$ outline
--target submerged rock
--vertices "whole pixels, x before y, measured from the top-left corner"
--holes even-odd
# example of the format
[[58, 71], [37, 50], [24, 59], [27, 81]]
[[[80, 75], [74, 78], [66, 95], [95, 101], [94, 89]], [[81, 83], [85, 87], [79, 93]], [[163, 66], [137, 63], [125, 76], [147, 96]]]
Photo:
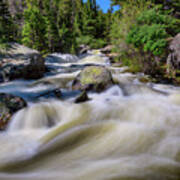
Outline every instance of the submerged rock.
[[75, 103], [80, 103], [85, 102], [89, 100], [90, 100], [88, 96], [86, 91], [84, 91], [75, 99]]
[[98, 92], [101, 92], [105, 90], [111, 86], [113, 85], [112, 75], [111, 75], [110, 71], [103, 67], [97, 66], [91, 66], [83, 69], [73, 82], [72, 87], [73, 90], [90, 90]]
[[1, 62], [0, 71], [0, 82], [3, 82], [12, 80], [20, 78], [29, 79], [37, 79], [43, 77], [44, 74], [46, 70], [44, 60], [43, 58], [38, 51], [33, 50], [21, 45], [15, 43], [11, 43], [13, 44], [10, 44], [10, 48], [4, 52], [3, 53], [4, 55], [0, 58]]
[[6, 128], [9, 121], [14, 113], [23, 108], [27, 106], [27, 104], [21, 97], [15, 96], [10, 94], [0, 93], [0, 130], [4, 130]]
[[36, 97], [37, 98], [56, 98], [61, 99], [62, 95], [62, 93], [60, 89], [58, 87], [57, 89], [51, 90], [44, 92]]
[[144, 95], [142, 94], [146, 95], [148, 94], [153, 95], [151, 94], [157, 95], [161, 95], [165, 96], [169, 95], [168, 93], [157, 89], [155, 89], [149, 86], [142, 84], [121, 84], [120, 87], [122, 89], [124, 96], [139, 95], [137, 94]]

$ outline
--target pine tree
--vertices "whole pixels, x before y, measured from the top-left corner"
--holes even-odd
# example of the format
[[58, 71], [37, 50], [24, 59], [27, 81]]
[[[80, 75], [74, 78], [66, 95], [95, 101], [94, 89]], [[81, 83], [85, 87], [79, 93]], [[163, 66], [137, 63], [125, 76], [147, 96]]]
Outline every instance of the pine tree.
[[13, 25], [12, 18], [9, 12], [7, 2], [3, 0], [0, 0], [0, 43], [1, 43], [13, 40]]
[[82, 0], [21, 0], [25, 2], [24, 18], [24, 24], [22, 32], [23, 37], [22, 42], [27, 46], [35, 48], [39, 50], [43, 50], [47, 49], [51, 52], [59, 51], [63, 52], [67, 52], [71, 51], [76, 52], [79, 44], [87, 44], [91, 45], [96, 43], [96, 39], [106, 39], [107, 31], [105, 34], [107, 21], [106, 15], [97, 7], [96, 0], [88, 0], [86, 3]]
[[46, 23], [45, 19], [41, 13], [39, 8], [38, 6], [38, 2], [35, 0], [27, 0], [27, 8], [24, 12], [24, 15], [25, 23], [23, 27], [22, 34], [23, 39], [22, 40], [23, 43], [28, 46], [38, 50], [40, 51], [45, 50], [47, 46], [46, 47], [45, 41], [46, 43], [46, 36], [45, 38], [46, 32]]
[[44, 0], [41, 5], [41, 7], [42, 13], [45, 19], [46, 23], [46, 40], [47, 40], [46, 44], [48, 44], [49, 51], [54, 52], [59, 50], [59, 42], [60, 40], [58, 34], [58, 27], [57, 23], [58, 19], [58, 6], [59, 0], [54, 1], [48, 0]]
[[93, 12], [93, 7], [92, 0], [88, 0], [87, 3], [84, 4], [83, 19], [83, 34], [86, 35], [95, 36], [96, 32], [96, 15], [94, 11]]

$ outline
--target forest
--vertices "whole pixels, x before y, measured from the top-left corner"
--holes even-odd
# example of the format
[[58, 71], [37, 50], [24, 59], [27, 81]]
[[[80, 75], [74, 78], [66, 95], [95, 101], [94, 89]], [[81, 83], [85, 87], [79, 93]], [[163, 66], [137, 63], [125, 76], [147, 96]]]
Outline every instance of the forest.
[[[106, 14], [97, 5], [96, 0], [89, 0], [85, 2], [81, 0], [20, 0], [16, 1], [12, 0], [7, 1], [1, 0], [0, 3], [0, 41], [1, 47], [6, 46], [6, 43], [12, 41], [18, 42], [34, 49], [38, 50], [43, 54], [47, 54], [51, 52], [59, 52], [77, 54], [80, 45], [87, 45], [92, 49], [96, 49], [104, 47], [107, 45], [113, 45], [112, 52], [116, 55], [114, 59], [115, 62], [121, 62], [122, 65], [129, 66], [132, 72], [138, 72], [140, 71], [153, 76], [158, 76], [171, 79], [179, 72], [171, 72], [167, 73], [165, 59], [167, 58], [169, 41], [180, 32], [180, 4], [179, 0], [139, 0], [135, 1], [129, 0], [111, 0], [111, 7]], [[113, 6], [119, 5], [119, 11], [113, 11]]]

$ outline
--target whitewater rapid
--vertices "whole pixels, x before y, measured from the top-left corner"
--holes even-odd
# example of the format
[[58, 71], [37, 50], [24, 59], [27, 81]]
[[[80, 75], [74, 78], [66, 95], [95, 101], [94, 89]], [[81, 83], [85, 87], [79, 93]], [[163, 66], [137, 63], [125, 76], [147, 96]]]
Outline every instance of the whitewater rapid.
[[[103, 180], [180, 180], [180, 88], [175, 86], [156, 84], [143, 84], [138, 81], [137, 75], [133, 75], [128, 73], [122, 73], [122, 68], [114, 68], [107, 64], [105, 65], [113, 70], [113, 78], [120, 82], [101, 94], [93, 93], [87, 93], [91, 100], [84, 103], [78, 104], [73, 103], [75, 97], [71, 97], [63, 100], [51, 99], [42, 100], [37, 102], [30, 102], [28, 107], [15, 114], [7, 130], [0, 134], [0, 180]], [[24, 81], [17, 81], [5, 84], [0, 87], [1, 91], [13, 92], [12, 83], [16, 84], [16, 93], [21, 95], [28, 100], [28, 93], [34, 92], [35, 95], [49, 88], [53, 88], [63, 80], [64, 89], [63, 93], [67, 93], [67, 89], [70, 85], [72, 80], [78, 73], [82, 69], [77, 69], [67, 73], [62, 72], [58, 69], [55, 75], [48, 76], [36, 82], [23, 82], [24, 90], [20, 89], [17, 83]], [[66, 63], [66, 67], [76, 63], [83, 64], [83, 60], [78, 61], [76, 58], [73, 62]], [[91, 60], [95, 63], [95, 57], [90, 56], [89, 61], [87, 56], [84, 63], [85, 64]], [[106, 59], [102, 58], [102, 64], [104, 65]], [[100, 63], [100, 56], [98, 56], [98, 63]], [[47, 86], [47, 82], [51, 82], [51, 84]]]

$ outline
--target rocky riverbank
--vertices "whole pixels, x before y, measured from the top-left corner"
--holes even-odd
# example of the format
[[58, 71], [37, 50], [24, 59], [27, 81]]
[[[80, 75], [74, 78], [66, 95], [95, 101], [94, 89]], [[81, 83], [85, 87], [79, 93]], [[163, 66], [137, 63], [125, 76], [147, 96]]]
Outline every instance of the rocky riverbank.
[[43, 57], [42, 57], [38, 51], [31, 49], [16, 43], [9, 43], [7, 49], [5, 50], [1, 50], [0, 59], [0, 82], [5, 82], [21, 78], [28, 79], [37, 79], [43, 77], [44, 74], [46, 70]]
[[[129, 72], [128, 67], [121, 67], [121, 64], [117, 65], [109, 54], [111, 52], [112, 46], [108, 46], [99, 50], [92, 50], [86, 49], [86, 52], [84, 52], [78, 56], [57, 53], [51, 54], [44, 58], [36, 51], [15, 43], [12, 43], [9, 49], [5, 51], [1, 54], [0, 75], [1, 79], [0, 90], [2, 97], [0, 101], [0, 129], [4, 130], [7, 126], [14, 113], [27, 106], [28, 102], [38, 102], [49, 99], [56, 99], [60, 101], [63, 101], [68, 98], [74, 98], [72, 102], [79, 103], [91, 100], [88, 95], [88, 93], [101, 93], [117, 84], [122, 90], [124, 95], [131, 95], [139, 90], [139, 93], [147, 92], [156, 93], [164, 95], [168, 95], [168, 93], [154, 89], [152, 87], [153, 82], [151, 78], [141, 73], [133, 74]], [[178, 48], [176, 46], [176, 51], [171, 51], [176, 55], [169, 55], [174, 57], [179, 56], [177, 52]], [[134, 81], [137, 85], [131, 85]], [[171, 58], [170, 62], [175, 59]], [[37, 88], [38, 92], [34, 92]]]

